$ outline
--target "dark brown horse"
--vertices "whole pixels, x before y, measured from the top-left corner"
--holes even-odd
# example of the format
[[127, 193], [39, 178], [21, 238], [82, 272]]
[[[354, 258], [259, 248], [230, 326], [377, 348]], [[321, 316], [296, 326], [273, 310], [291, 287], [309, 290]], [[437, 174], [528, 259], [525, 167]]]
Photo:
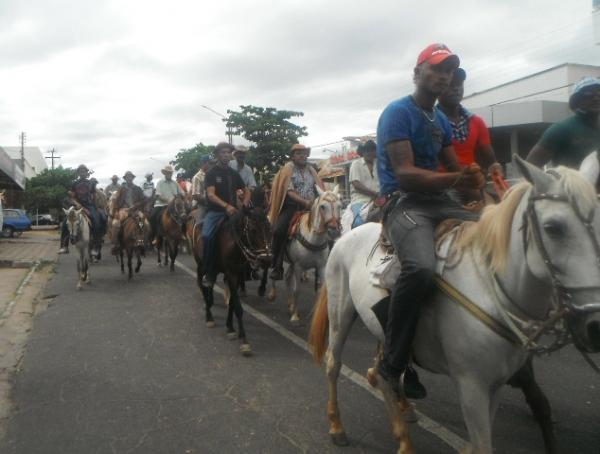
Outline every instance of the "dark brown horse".
[[[252, 208], [239, 210], [235, 215], [224, 221], [219, 228], [216, 235], [217, 246], [216, 271], [225, 275], [225, 281], [230, 295], [226, 324], [226, 328], [229, 339], [233, 340], [237, 338], [241, 341], [240, 350], [244, 356], [250, 356], [251, 348], [247, 340], [243, 322], [243, 310], [238, 291], [240, 281], [243, 277], [245, 268], [248, 263], [254, 268], [259, 268], [270, 264], [272, 257], [270, 246], [271, 238], [270, 225], [264, 211], [259, 208]], [[215, 327], [215, 322], [211, 311], [214, 301], [213, 288], [202, 286], [202, 278], [204, 271], [202, 260], [203, 245], [202, 241], [201, 226], [195, 224], [193, 217], [188, 223], [188, 235], [191, 239], [192, 249], [197, 265], [197, 281], [203, 295], [205, 303], [205, 319], [207, 327]], [[237, 334], [233, 326], [233, 317], [234, 313], [238, 323], [238, 329]]]
[[124, 251], [127, 255], [128, 275], [128, 279], [131, 279], [133, 275], [132, 270], [132, 259], [135, 252], [137, 263], [134, 271], [138, 273], [142, 264], [141, 256], [145, 254], [145, 243], [147, 235], [147, 222], [141, 212], [138, 211], [134, 214], [130, 214], [122, 223], [119, 238], [119, 250], [121, 270], [124, 274]]
[[169, 257], [171, 261], [170, 266], [170, 271], [174, 271], [174, 263], [178, 253], [179, 244], [185, 237], [184, 232], [187, 216], [187, 208], [185, 200], [182, 195], [176, 195], [161, 213], [158, 224], [158, 231], [156, 237], [156, 245], [157, 249], [158, 265], [161, 266], [161, 249], [164, 244], [165, 252], [165, 266], [169, 265]]

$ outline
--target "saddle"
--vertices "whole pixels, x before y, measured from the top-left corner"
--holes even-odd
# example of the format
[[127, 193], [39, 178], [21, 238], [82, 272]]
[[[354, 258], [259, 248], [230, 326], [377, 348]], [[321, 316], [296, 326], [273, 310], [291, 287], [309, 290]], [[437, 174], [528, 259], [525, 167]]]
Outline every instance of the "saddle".
[[304, 214], [308, 212], [306, 211], [297, 211], [293, 216], [289, 225], [288, 232], [288, 238], [290, 239], [294, 238], [298, 231], [300, 224], [301, 219]]

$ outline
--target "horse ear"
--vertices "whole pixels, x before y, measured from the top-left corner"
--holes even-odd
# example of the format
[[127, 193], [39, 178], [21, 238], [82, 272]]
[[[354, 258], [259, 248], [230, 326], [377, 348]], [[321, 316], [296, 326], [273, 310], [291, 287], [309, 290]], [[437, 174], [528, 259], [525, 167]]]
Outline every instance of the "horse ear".
[[597, 151], [593, 151], [583, 160], [579, 169], [579, 170], [583, 177], [587, 180], [594, 186], [596, 186], [600, 175], [600, 164]]
[[532, 164], [527, 162], [515, 154], [514, 156], [514, 161], [519, 171], [526, 180], [534, 186], [539, 193], [543, 193], [547, 192], [551, 185], [555, 182], [555, 178]]
[[69, 212], [70, 211], [64, 208], [62, 208], [64, 213], [66, 214], [64, 215], [68, 215]]
[[319, 197], [323, 195], [326, 192], [324, 191], [317, 185], [315, 185], [315, 186], [317, 190], [317, 194], [318, 192]]

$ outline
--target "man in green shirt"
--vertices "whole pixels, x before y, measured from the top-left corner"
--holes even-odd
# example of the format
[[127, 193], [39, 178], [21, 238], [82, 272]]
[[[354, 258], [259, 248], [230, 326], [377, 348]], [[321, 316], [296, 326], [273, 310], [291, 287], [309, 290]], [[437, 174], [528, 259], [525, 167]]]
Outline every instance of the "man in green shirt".
[[574, 91], [569, 100], [569, 106], [574, 113], [574, 115], [549, 127], [544, 133], [538, 142], [532, 149], [527, 157], [527, 161], [541, 167], [550, 162], [554, 165], [561, 165], [573, 168], [578, 168], [585, 157], [592, 151], [600, 149], [600, 79], [589, 77], [585, 77], [575, 85]]

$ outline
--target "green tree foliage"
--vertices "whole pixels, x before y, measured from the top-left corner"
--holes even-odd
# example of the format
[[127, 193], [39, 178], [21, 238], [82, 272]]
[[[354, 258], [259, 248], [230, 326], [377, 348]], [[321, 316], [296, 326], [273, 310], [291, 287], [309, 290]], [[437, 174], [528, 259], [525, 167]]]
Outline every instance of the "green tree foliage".
[[180, 151], [170, 163], [175, 166], [175, 169], [179, 171], [183, 171], [185, 178], [192, 178], [201, 166], [200, 159], [206, 155], [212, 157], [214, 152], [214, 145], [206, 145], [199, 143], [190, 149], [181, 149]]
[[239, 111], [228, 110], [228, 117], [224, 120], [227, 126], [232, 129], [233, 134], [241, 136], [252, 143], [247, 161], [249, 165], [253, 167], [260, 173], [275, 173], [289, 158], [289, 151], [293, 143], [298, 143], [299, 138], [308, 134], [306, 127], [297, 125], [288, 120], [304, 116], [302, 112], [279, 110], [269, 107], [265, 108], [248, 105], [241, 105]]
[[77, 178], [76, 169], [59, 167], [58, 168], [45, 170], [38, 175], [28, 180], [27, 181], [24, 196], [25, 207], [30, 212], [49, 213], [56, 214], [61, 210], [63, 201], [72, 184]]

